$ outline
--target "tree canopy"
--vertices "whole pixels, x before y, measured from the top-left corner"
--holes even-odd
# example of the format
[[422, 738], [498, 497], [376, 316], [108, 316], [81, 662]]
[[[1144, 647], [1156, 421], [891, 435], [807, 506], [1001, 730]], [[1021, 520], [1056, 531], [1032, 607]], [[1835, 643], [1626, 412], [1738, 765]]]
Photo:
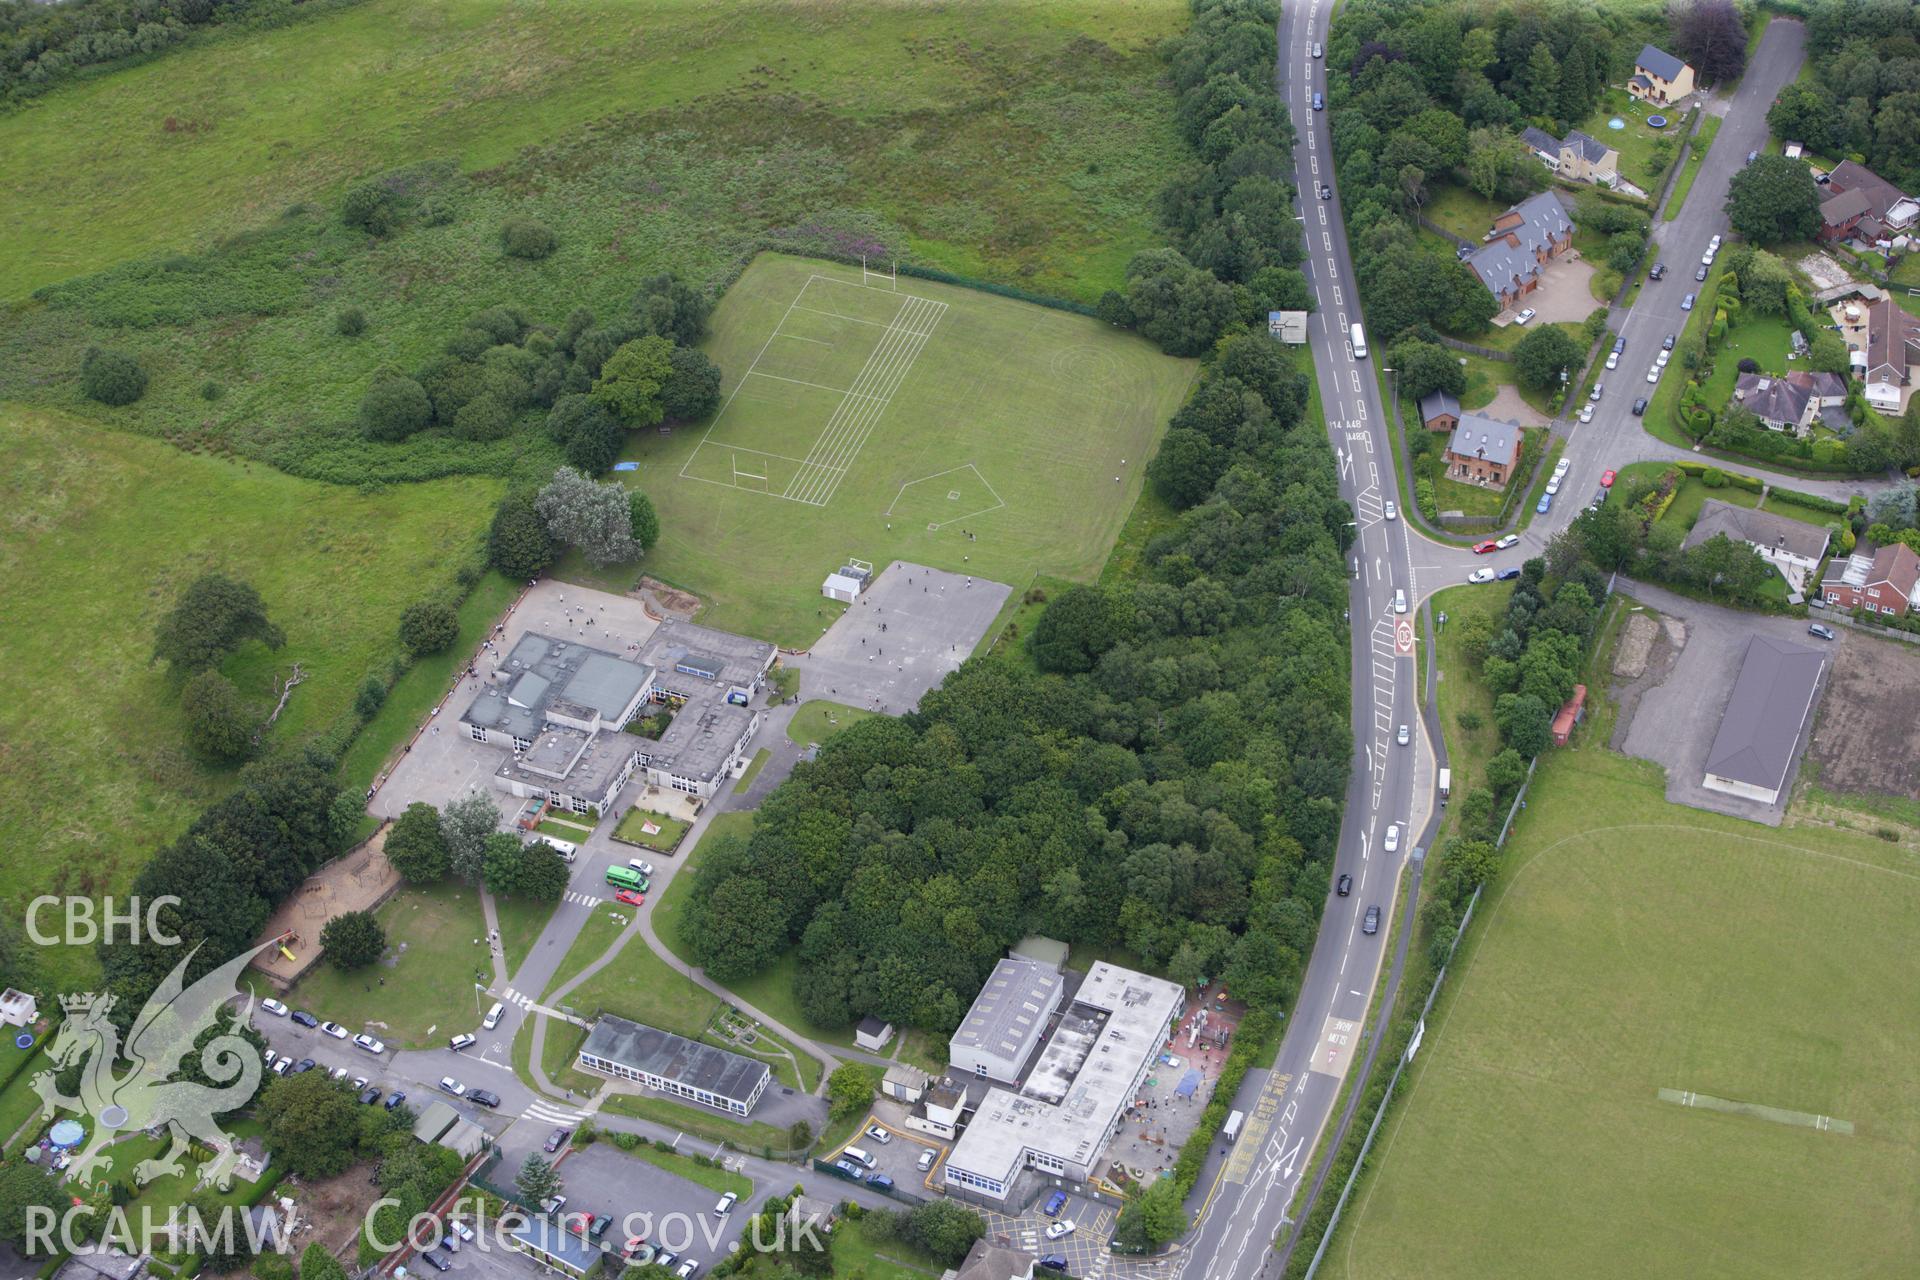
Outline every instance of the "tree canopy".
[[535, 499], [535, 507], [554, 541], [578, 548], [592, 565], [598, 566], [636, 559], [644, 550], [634, 536], [633, 507], [627, 491], [617, 480], [598, 483], [571, 467], [561, 467]]
[[1725, 207], [1733, 230], [1752, 243], [1763, 245], [1810, 238], [1821, 228], [1820, 191], [1805, 163], [1782, 156], [1764, 155], [1735, 173]]
[[328, 921], [322, 928], [319, 941], [328, 963], [337, 969], [353, 970], [367, 967], [379, 959], [385, 950], [386, 942], [384, 931], [372, 913], [367, 911], [355, 911], [341, 914]]
[[254, 587], [220, 573], [206, 573], [192, 581], [157, 627], [153, 659], [166, 661], [175, 674], [186, 675], [214, 667], [248, 640], [257, 640], [275, 650], [285, 642], [282, 630], [268, 620], [264, 604]]

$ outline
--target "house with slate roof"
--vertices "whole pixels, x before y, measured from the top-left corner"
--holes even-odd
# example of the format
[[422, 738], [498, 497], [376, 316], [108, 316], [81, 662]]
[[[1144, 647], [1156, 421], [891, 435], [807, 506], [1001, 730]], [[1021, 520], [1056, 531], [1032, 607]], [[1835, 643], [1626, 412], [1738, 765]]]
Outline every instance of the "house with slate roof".
[[1529, 127], [1521, 131], [1521, 139], [1529, 149], [1549, 170], [1568, 180], [1588, 182], [1610, 187], [1616, 184], [1619, 154], [1617, 150], [1578, 130], [1570, 132], [1565, 139], [1557, 139], [1537, 128]]
[[1436, 390], [1420, 398], [1418, 406], [1423, 426], [1434, 431], [1451, 431], [1459, 422], [1461, 407], [1457, 398], [1442, 390]]
[[1639, 99], [1658, 105], [1671, 104], [1692, 94], [1695, 87], [1694, 70], [1682, 60], [1650, 44], [1645, 44], [1637, 56], [1634, 73], [1627, 83], [1628, 92]]
[[1827, 186], [1830, 191], [1842, 193], [1860, 193], [1867, 202], [1867, 216], [1881, 233], [1889, 235], [1907, 232], [1920, 216], [1920, 202], [1864, 166], [1851, 160], [1843, 160], [1829, 172]]
[[1522, 439], [1521, 428], [1513, 423], [1502, 422], [1473, 413], [1464, 413], [1448, 440], [1443, 457], [1448, 477], [1460, 482], [1479, 484], [1494, 488], [1505, 488], [1517, 465]]
[[1571, 249], [1575, 225], [1554, 192], [1541, 192], [1502, 213], [1496, 219], [1485, 243], [1465, 260], [1468, 265], [1504, 308], [1511, 308], [1538, 286], [1547, 265]]

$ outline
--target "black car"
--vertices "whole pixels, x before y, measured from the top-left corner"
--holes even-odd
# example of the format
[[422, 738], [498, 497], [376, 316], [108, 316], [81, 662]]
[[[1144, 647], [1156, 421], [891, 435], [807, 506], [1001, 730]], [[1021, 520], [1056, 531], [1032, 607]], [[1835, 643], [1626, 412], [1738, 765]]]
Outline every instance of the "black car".
[[1041, 1257], [1037, 1264], [1040, 1268], [1064, 1273], [1068, 1267], [1068, 1262], [1064, 1255], [1058, 1254], [1049, 1254]]
[[1319, 189], [1320, 199], [1327, 200], [1331, 198], [1332, 192], [1330, 185], [1321, 182]]
[[1674, 348], [1677, 335], [1670, 333], [1665, 337], [1663, 344], [1663, 349], [1670, 351]]
[[404, 1103], [407, 1096], [404, 1091], [395, 1091], [388, 1097], [383, 1105], [385, 1109], [391, 1111]]
[[1596, 510], [1605, 504], [1609, 495], [1609, 490], [1603, 487], [1598, 489], [1588, 505], [1588, 510]]
[[436, 1250], [429, 1250], [421, 1253], [420, 1257], [441, 1272], [445, 1272], [451, 1270], [451, 1261]]
[[544, 1145], [544, 1151], [548, 1153], [556, 1152], [567, 1140], [570, 1135], [568, 1130], [564, 1128], [555, 1128], [550, 1134]]
[[1370, 906], [1365, 913], [1362, 926], [1363, 934], [1372, 935], [1377, 933], [1380, 920], [1380, 908], [1376, 906]]
[[1521, 575], [1521, 568], [1511, 566], [1500, 570], [1496, 574], [1496, 581], [1508, 581], [1516, 579]]
[[1349, 896], [1352, 884], [1352, 877], [1348, 874], [1343, 874], [1338, 877], [1336, 884], [1336, 894], [1341, 897]]
[[1704, 282], [1707, 278], [1709, 270], [1707, 264], [1701, 264], [1697, 269], [1694, 277], [1697, 282]]
[[1656, 262], [1651, 268], [1649, 274], [1650, 279], [1655, 281], [1661, 280], [1666, 273], [1666, 269], [1663, 263]]
[[501, 1100], [498, 1095], [486, 1090], [469, 1090], [466, 1096], [468, 1101], [474, 1104], [490, 1108], [496, 1108], [500, 1106]]
[[319, 1021], [314, 1015], [302, 1010], [294, 1010], [290, 1016], [293, 1022], [304, 1027], [312, 1028], [319, 1026]]
[[1832, 641], [1836, 639], [1836, 634], [1830, 627], [1820, 623], [1814, 623], [1809, 625], [1807, 629], [1810, 634], [1822, 639]]
[[364, 1105], [370, 1105], [381, 1100], [381, 1089], [376, 1086], [369, 1086], [359, 1095], [359, 1102]]
[[1648, 405], [1648, 401], [1646, 397], [1639, 397], [1635, 401], [1632, 407], [1632, 413], [1636, 416], [1643, 416]]
[[296, 1066], [292, 1069], [292, 1074], [302, 1074], [315, 1068], [317, 1064], [312, 1058], [304, 1058], [298, 1062]]

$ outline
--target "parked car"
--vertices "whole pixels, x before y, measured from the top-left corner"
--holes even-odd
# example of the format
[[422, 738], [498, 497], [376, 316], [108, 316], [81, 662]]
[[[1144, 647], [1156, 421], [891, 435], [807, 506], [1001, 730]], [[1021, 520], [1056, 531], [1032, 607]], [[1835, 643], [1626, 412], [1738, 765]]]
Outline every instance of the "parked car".
[[1594, 415], [1594, 406], [1591, 403], [1583, 405], [1577, 417], [1578, 421], [1583, 424], [1590, 423]]
[[662, 1267], [669, 1267], [680, 1255], [670, 1250], [662, 1249], [653, 1257], [653, 1264]]
[[435, 1250], [423, 1251], [419, 1256], [439, 1271], [445, 1272], [451, 1270], [451, 1261]]
[[1319, 195], [1322, 200], [1330, 200], [1332, 193], [1332, 188], [1324, 182], [1319, 184]]
[[[1399, 724], [1396, 737], [1397, 744], [1404, 747], [1410, 744], [1410, 727], [1406, 724]], [[1486, 571], [1491, 573], [1491, 569]]]
[[564, 1193], [550, 1197], [541, 1203], [541, 1212], [550, 1216], [558, 1215], [564, 1208], [568, 1201]]
[[461, 1051], [477, 1042], [476, 1036], [463, 1033], [451, 1037], [449, 1041], [449, 1048], [456, 1052]]
[[1385, 520], [1391, 521], [1397, 519], [1397, 506], [1395, 502], [1391, 501], [1386, 501], [1383, 505], [1383, 515]]
[[1673, 333], [1669, 333], [1665, 338], [1663, 342], [1663, 350], [1671, 351], [1675, 346], [1677, 335]]
[[1536, 514], [1545, 514], [1550, 511], [1554, 497], [1554, 493], [1545, 493], [1541, 498], [1536, 505]]
[[1515, 320], [1516, 324], [1524, 325], [1531, 321], [1537, 315], [1537, 311], [1532, 308], [1527, 308], [1519, 312]]
[[501, 1104], [501, 1098], [496, 1094], [484, 1089], [472, 1089], [466, 1095], [467, 1099], [474, 1104], [490, 1108], [498, 1108]]
[[589, 1237], [597, 1240], [604, 1236], [611, 1225], [613, 1220], [610, 1215], [596, 1214], [590, 1216], [587, 1231]]
[[347, 1039], [349, 1035], [348, 1031], [339, 1024], [330, 1021], [321, 1023], [320, 1029], [325, 1035], [338, 1039]]
[[1596, 510], [1604, 505], [1609, 495], [1609, 489], [1601, 488], [1596, 491], [1587, 508], [1589, 511]]
[[1703, 254], [1700, 266], [1705, 267], [1710, 266], [1716, 254], [1716, 248], [1711, 247]]
[[439, 1082], [439, 1088], [443, 1091], [457, 1097], [466, 1097], [467, 1090], [466, 1086], [453, 1077], [442, 1077]]
[[1646, 397], [1640, 397], [1635, 400], [1632, 409], [1632, 413], [1636, 416], [1643, 416], [1649, 403]]
[[377, 1055], [384, 1053], [386, 1048], [383, 1042], [375, 1037], [365, 1033], [353, 1036], [353, 1044], [358, 1048], [366, 1052]]
[[649, 878], [655, 874], [655, 869], [652, 864], [642, 859], [628, 859], [627, 866], [644, 876]]
[[359, 1099], [361, 1105], [372, 1105], [380, 1100], [381, 1092], [379, 1088], [370, 1086], [361, 1092]]
[[290, 1015], [292, 1021], [301, 1026], [310, 1028], [319, 1026], [319, 1021], [314, 1015], [302, 1010], [294, 1010]]
[[1518, 567], [1509, 567], [1499, 571], [1496, 576], [1497, 580], [1502, 581], [1509, 581], [1518, 578], [1521, 574], [1521, 569]]
[[1716, 254], [1723, 241], [1719, 234], [1714, 234], [1710, 240], [1708, 254]]
[[1053, 1222], [1045, 1228], [1044, 1235], [1048, 1241], [1061, 1239], [1073, 1233], [1076, 1229], [1077, 1224], [1071, 1219]]
[[1400, 830], [1399, 825], [1395, 823], [1389, 825], [1386, 831], [1383, 846], [1384, 851], [1388, 853], [1396, 852], [1398, 847]]
[[691, 1280], [697, 1271], [700, 1264], [695, 1259], [683, 1259], [674, 1271], [675, 1280]]
[[937, 1157], [937, 1152], [930, 1148], [922, 1151], [917, 1161], [917, 1170], [924, 1173], [931, 1169]]
[[1498, 549], [1504, 550], [1518, 544], [1520, 540], [1518, 534], [1509, 534], [1501, 537], [1495, 544]]
[[405, 1092], [396, 1090], [388, 1096], [383, 1105], [385, 1109], [390, 1111], [405, 1103], [407, 1096]]
[[1482, 567], [1476, 569], [1469, 574], [1467, 581], [1473, 584], [1481, 584], [1493, 581], [1495, 576], [1495, 570], [1490, 567]]
[[738, 1199], [737, 1193], [729, 1191], [724, 1193], [714, 1208], [713, 1213], [717, 1216], [724, 1216], [729, 1213]]
[[1336, 894], [1340, 897], [1345, 897], [1350, 895], [1352, 884], [1352, 878], [1350, 874], [1343, 874], [1338, 877], [1336, 884]]
[[570, 1135], [570, 1131], [565, 1128], [554, 1128], [546, 1140], [543, 1148], [546, 1153], [553, 1153], [559, 1150], [561, 1146], [565, 1144]]
[[1626, 344], [1625, 336], [1616, 336], [1611, 349], [1615, 354], [1623, 351]]
[[1614, 483], [1617, 477], [1617, 472], [1613, 469], [1608, 469], [1602, 472], [1599, 483], [1604, 488], [1610, 488]]
[[352, 1087], [357, 1092], [363, 1090], [369, 1086], [371, 1082], [368, 1077], [360, 1076], [355, 1076], [352, 1081]]
[[1324, 109], [1324, 101], [1322, 93], [1316, 91], [1313, 96], [1313, 110], [1319, 111]]
[[1696, 295], [1690, 292], [1684, 296], [1681, 306], [1683, 311], [1692, 311], [1695, 301]]
[[1616, 350], [1608, 353], [1603, 366], [1608, 370], [1612, 370], [1618, 367], [1620, 352]]
[[865, 1177], [865, 1170], [854, 1162], [843, 1157], [833, 1161], [833, 1167], [849, 1177], [857, 1180]]
[[293, 1075], [303, 1074], [315, 1068], [316, 1064], [315, 1060], [311, 1058], [303, 1058], [296, 1064], [292, 1070]]
[[1490, 554], [1498, 549], [1498, 544], [1492, 540], [1484, 540], [1474, 545], [1473, 550], [1475, 554]]
[[1663, 369], [1668, 365], [1672, 354], [1669, 351], [1663, 350], [1656, 354], [1656, 365]]
[[1404, 588], [1396, 588], [1394, 595], [1393, 606], [1395, 614], [1405, 614], [1408, 610], [1408, 602]]
[[1832, 641], [1837, 638], [1835, 631], [1830, 627], [1821, 623], [1809, 624], [1808, 633], [1825, 640]]
[[343, 1081], [347, 1080], [349, 1073], [347, 1067], [338, 1067], [329, 1072], [330, 1078], [336, 1081]]
[[869, 1137], [879, 1144], [884, 1145], [891, 1141], [893, 1135], [885, 1128], [876, 1124], [868, 1127], [865, 1132], [865, 1136]]
[[626, 889], [620, 889], [614, 895], [617, 901], [625, 904], [637, 906], [644, 905], [645, 899], [643, 894]]
[[1707, 278], [1709, 273], [1709, 269], [1705, 264], [1696, 269], [1694, 279], [1698, 282], [1704, 282]]
[[1043, 1207], [1043, 1215], [1050, 1217], [1056, 1217], [1065, 1206], [1068, 1200], [1067, 1194], [1063, 1191], [1056, 1190], [1048, 1198]]
[[1596, 382], [1590, 391], [1588, 398], [1589, 402], [1596, 402], [1601, 398], [1604, 388], [1604, 382]]
[[889, 1175], [882, 1173], [870, 1175], [866, 1180], [868, 1185], [880, 1190], [891, 1190], [895, 1184]]
[[1665, 264], [1657, 261], [1651, 268], [1649, 274], [1650, 280], [1657, 281], [1663, 279], [1666, 272]]
[[276, 999], [267, 998], [260, 1001], [260, 1008], [264, 1011], [275, 1016], [286, 1017], [290, 1011], [288, 1006]]
[[1380, 920], [1380, 908], [1376, 906], [1369, 906], [1365, 913], [1362, 925], [1363, 934], [1370, 935], [1377, 934]]
[[1058, 1254], [1048, 1254], [1042, 1256], [1038, 1261], [1037, 1266], [1042, 1269], [1060, 1272], [1065, 1272], [1068, 1267], [1068, 1262], [1064, 1255]]
[[1649, 368], [1645, 381], [1650, 384], [1657, 383], [1662, 371], [1659, 365], [1654, 365]]
[[1549, 480], [1543, 493], [1549, 498], [1557, 494], [1564, 476], [1565, 472], [1556, 472]]
[[268, 1054], [268, 1069], [277, 1075], [285, 1076], [291, 1068], [293, 1061], [290, 1056], [277, 1056]]

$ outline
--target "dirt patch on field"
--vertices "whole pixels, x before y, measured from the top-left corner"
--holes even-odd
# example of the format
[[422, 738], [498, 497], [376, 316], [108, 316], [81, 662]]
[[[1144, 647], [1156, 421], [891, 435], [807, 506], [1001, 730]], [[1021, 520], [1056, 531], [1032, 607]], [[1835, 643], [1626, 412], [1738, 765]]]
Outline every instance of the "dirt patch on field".
[[324, 925], [335, 916], [358, 911], [372, 911], [400, 888], [401, 880], [383, 853], [389, 825], [384, 825], [369, 840], [315, 872], [278, 907], [259, 940], [281, 939], [285, 948], [271, 947], [252, 960], [252, 967], [264, 974], [283, 993], [320, 958], [319, 936]]
[[1617, 642], [1613, 665], [1613, 673], [1616, 677], [1630, 681], [1636, 679], [1644, 673], [1651, 648], [1660, 630], [1657, 621], [1643, 612], [1636, 612], [1627, 621]]
[[641, 601], [651, 615], [661, 619], [671, 617], [687, 620], [693, 619], [703, 605], [698, 596], [670, 586], [650, 577], [642, 577], [630, 595]]
[[295, 1199], [299, 1234], [296, 1244], [302, 1251], [310, 1243], [320, 1243], [328, 1252], [343, 1260], [349, 1271], [355, 1270], [357, 1241], [365, 1218], [373, 1203], [384, 1194], [373, 1181], [370, 1165], [360, 1164], [333, 1178], [312, 1182], [294, 1179], [282, 1182], [274, 1194]]
[[1820, 785], [1834, 791], [1877, 794], [1920, 799], [1920, 782], [1911, 763], [1920, 755], [1920, 650], [1906, 644], [1874, 640], [1849, 631], [1837, 647], [1830, 680], [1808, 751], [1818, 765]]

